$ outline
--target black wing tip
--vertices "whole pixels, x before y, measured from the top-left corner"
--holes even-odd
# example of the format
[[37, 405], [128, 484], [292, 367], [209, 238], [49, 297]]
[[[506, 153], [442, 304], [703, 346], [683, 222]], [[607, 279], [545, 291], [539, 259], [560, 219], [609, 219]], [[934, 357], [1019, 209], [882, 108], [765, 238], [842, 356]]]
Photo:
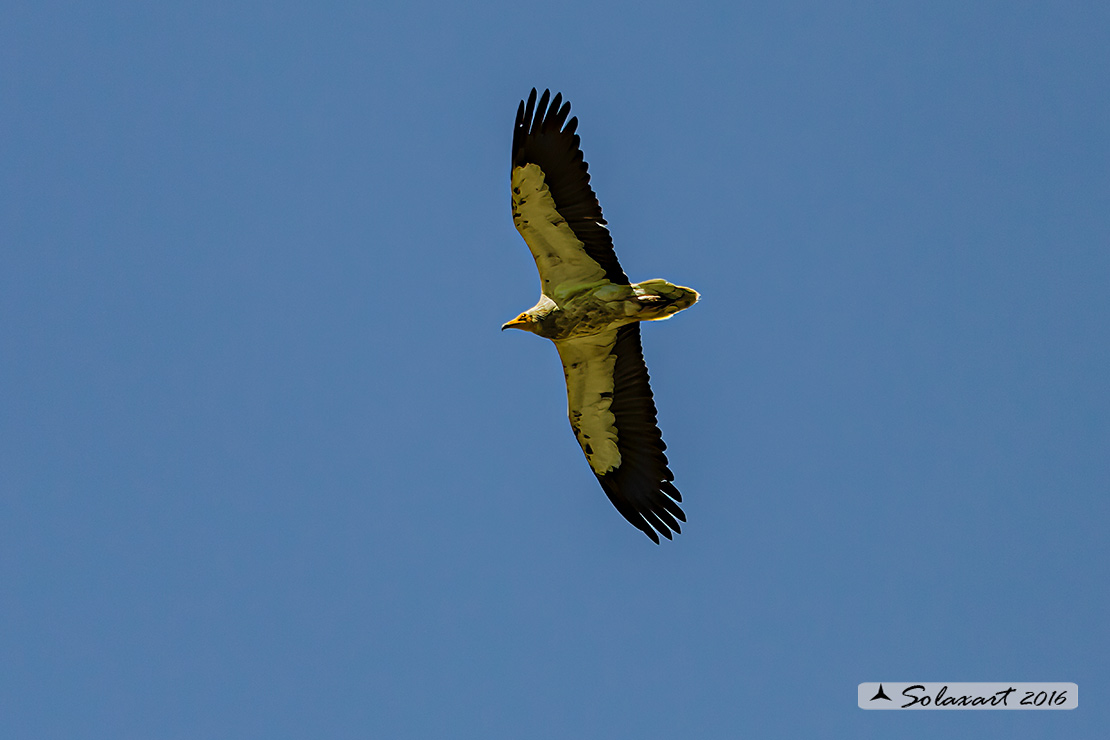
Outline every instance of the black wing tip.
[[535, 135], [542, 131], [573, 134], [577, 126], [577, 118], [570, 119], [570, 124], [564, 131], [564, 125], [571, 109], [570, 101], [564, 101], [562, 93], [557, 91], [552, 98], [551, 89], [546, 89], [539, 95], [537, 88], [533, 87], [527, 98], [520, 101], [518, 108], [516, 128], [522, 129], [521, 135]]
[[624, 518], [656, 543], [660, 545], [659, 534], [671, 541], [674, 534], [681, 534], [681, 526], [679, 522], [686, 523], [687, 519], [684, 512], [677, 502], [676, 497], [680, 495], [675, 487], [668, 480], [661, 481], [655, 486], [649, 486], [647, 490], [628, 491], [615, 480], [606, 475], [597, 478], [611, 503]]
[[[664, 510], [638, 512], [640, 523], [630, 521], [656, 544], [661, 544], [660, 535], [673, 542], [674, 535], [681, 534], [680, 525], [672, 520], [668, 522], [663, 521], [661, 515]], [[682, 520], [685, 523], [685, 517], [681, 516]]]
[[[680, 503], [682, 500], [682, 496], [678, 489], [672, 483], [673, 478], [662, 481], [660, 485], [661, 491], [675, 501]], [[683, 522], [685, 519], [680, 508], [676, 507], [678, 511], [674, 512]]]

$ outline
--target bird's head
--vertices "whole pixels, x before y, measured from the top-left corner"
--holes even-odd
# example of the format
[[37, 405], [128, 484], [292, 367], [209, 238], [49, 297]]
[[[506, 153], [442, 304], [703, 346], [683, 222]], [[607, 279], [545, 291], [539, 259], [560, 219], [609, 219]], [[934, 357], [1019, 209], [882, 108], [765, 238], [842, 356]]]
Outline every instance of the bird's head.
[[513, 328], [528, 331], [534, 331], [537, 319], [528, 312], [524, 312], [502, 326], [502, 331], [508, 328]]

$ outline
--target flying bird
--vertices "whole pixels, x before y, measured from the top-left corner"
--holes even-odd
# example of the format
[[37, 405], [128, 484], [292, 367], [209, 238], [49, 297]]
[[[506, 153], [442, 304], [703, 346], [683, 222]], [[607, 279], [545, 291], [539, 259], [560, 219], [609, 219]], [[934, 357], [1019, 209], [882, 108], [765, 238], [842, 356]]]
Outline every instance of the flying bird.
[[514, 223], [536, 261], [542, 286], [539, 303], [502, 326], [531, 332], [554, 341], [563, 366], [567, 386], [569, 422], [589, 464], [616, 510], [658, 545], [660, 533], [670, 540], [686, 519], [680, 506], [681, 496], [668, 465], [642, 350], [639, 322], [664, 320], [697, 302], [698, 292], [657, 279], [631, 284], [619, 263], [579, 145], [577, 118], [569, 118], [570, 104], [547, 90], [538, 98], [536, 89], [518, 106], [512, 145], [512, 208]]

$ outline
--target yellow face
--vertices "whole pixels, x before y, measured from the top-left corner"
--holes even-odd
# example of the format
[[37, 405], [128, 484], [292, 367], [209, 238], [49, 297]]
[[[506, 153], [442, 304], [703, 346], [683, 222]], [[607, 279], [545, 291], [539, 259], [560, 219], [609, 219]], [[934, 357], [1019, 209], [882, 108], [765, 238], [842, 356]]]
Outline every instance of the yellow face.
[[533, 320], [531, 316], [526, 313], [522, 313], [516, 317], [516, 318], [502, 326], [502, 330], [509, 328], [528, 330], [530, 325]]

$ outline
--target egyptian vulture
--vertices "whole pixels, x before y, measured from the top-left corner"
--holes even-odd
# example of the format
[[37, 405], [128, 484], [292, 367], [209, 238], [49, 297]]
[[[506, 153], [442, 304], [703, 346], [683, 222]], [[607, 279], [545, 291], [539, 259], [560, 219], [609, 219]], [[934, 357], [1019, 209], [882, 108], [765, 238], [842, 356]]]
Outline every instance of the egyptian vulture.
[[622, 516], [656, 542], [680, 532], [679, 521], [686, 521], [668, 463], [642, 351], [638, 321], [664, 320], [697, 302], [698, 292], [657, 279], [631, 284], [619, 264], [579, 146], [576, 117], [568, 119], [571, 105], [545, 91], [537, 103], [536, 89], [518, 107], [513, 137], [511, 181], [513, 221], [535, 259], [542, 283], [539, 303], [501, 327], [521, 329], [552, 340], [562, 361], [568, 394], [568, 414], [572, 429], [606, 495]]

